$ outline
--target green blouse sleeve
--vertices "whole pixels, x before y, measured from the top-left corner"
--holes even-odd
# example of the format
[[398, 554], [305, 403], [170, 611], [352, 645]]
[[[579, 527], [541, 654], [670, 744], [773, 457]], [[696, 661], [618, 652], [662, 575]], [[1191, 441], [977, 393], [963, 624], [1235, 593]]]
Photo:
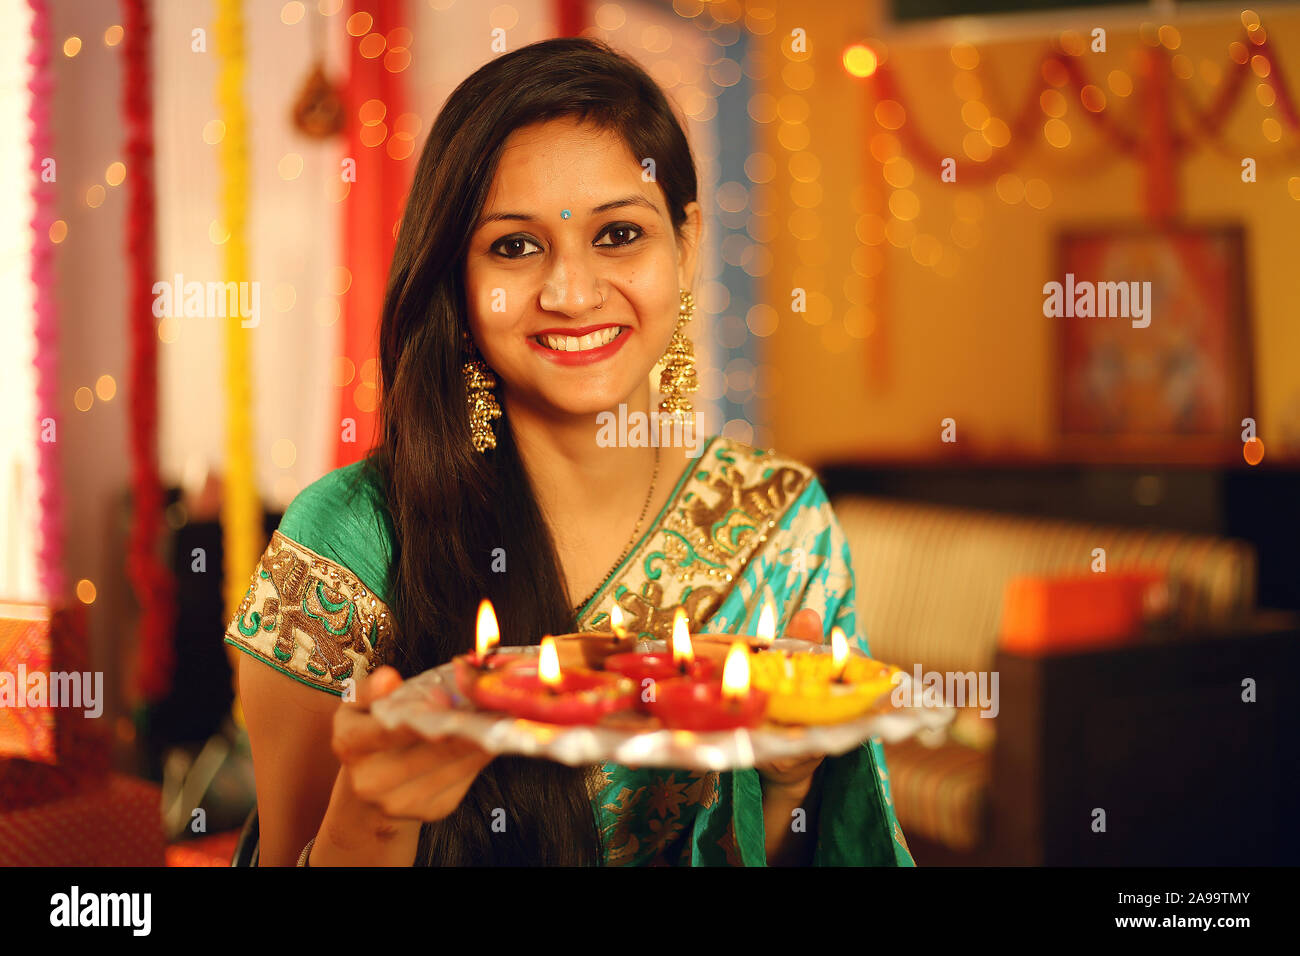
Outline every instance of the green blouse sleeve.
[[346, 694], [350, 683], [363, 677], [381, 663], [395, 625], [386, 602], [392, 530], [378, 490], [366, 479], [360, 463], [334, 470], [302, 491], [290, 505], [252, 573], [249, 589], [227, 628], [224, 641], [303, 684], [338, 696]]
[[348, 568], [381, 600], [387, 600], [393, 536], [391, 521], [380, 490], [364, 467], [364, 463], [360, 462], [332, 471], [302, 490], [287, 508], [278, 528], [281, 534], [326, 558]]

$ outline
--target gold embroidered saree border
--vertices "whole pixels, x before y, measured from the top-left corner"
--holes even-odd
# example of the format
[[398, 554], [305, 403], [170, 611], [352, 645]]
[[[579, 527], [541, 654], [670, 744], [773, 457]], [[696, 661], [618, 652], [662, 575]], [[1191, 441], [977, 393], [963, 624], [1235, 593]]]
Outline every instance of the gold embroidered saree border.
[[394, 627], [388, 606], [345, 567], [297, 543], [276, 530], [252, 574], [249, 589], [226, 629], [225, 641], [303, 683], [341, 696], [350, 679], [360, 679], [379, 665]]
[[608, 611], [617, 599], [630, 632], [667, 641], [670, 637], [674, 610], [680, 604], [685, 608], [692, 632], [698, 632], [721, 606], [750, 562], [764, 548], [781, 517], [815, 477], [811, 469], [801, 464], [723, 437], [714, 438], [695, 462], [656, 524], [578, 615], [578, 631], [609, 630]]

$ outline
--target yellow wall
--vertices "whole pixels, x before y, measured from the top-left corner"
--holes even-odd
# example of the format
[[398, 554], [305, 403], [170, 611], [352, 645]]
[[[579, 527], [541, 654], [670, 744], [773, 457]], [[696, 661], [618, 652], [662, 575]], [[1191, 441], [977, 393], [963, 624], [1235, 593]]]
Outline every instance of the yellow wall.
[[[855, 23], [839, 4], [782, 5], [764, 47], [772, 65], [764, 90], [774, 97], [801, 96], [807, 106], [808, 150], [820, 160], [821, 205], [801, 210], [789, 165], [801, 134], [779, 119], [759, 125], [762, 148], [776, 160], [777, 177], [758, 198], [774, 215], [773, 268], [765, 278], [764, 297], [778, 312], [776, 327], [759, 346], [772, 369], [762, 442], [812, 462], [856, 455], [937, 455], [941, 418], [954, 417], [965, 450], [1052, 453], [1055, 416], [1053, 321], [1042, 316], [1042, 284], [1054, 277], [1056, 234], [1066, 226], [1137, 222], [1142, 210], [1142, 168], [1123, 158], [1097, 169], [1100, 141], [1073, 95], [1065, 118], [1073, 134], [1070, 147], [1055, 150], [1040, 135], [1016, 171], [1023, 181], [1039, 178], [1050, 186], [1051, 203], [1042, 210], [1002, 201], [991, 185], [963, 185], [962, 123], [950, 47], [964, 35], [954, 25], [891, 33], [869, 7]], [[1201, 149], [1180, 166], [1184, 222], [1240, 222], [1246, 227], [1248, 292], [1253, 322], [1257, 419], [1269, 457], [1300, 454], [1300, 204], [1288, 194], [1288, 178], [1300, 175], [1300, 135], [1283, 126], [1280, 144], [1266, 141], [1260, 122], [1281, 112], [1261, 106], [1249, 81], [1226, 131], [1232, 157]], [[909, 248], [865, 245], [873, 212], [888, 220], [888, 187], [866, 144], [880, 129], [872, 117], [871, 83], [848, 76], [840, 62], [849, 44], [882, 35], [911, 111], [907, 119], [959, 161], [957, 184], [941, 183], [936, 170], [917, 167], [913, 189], [921, 203], [915, 231], [934, 235], [945, 248], [942, 271], [916, 263]], [[981, 54], [980, 74], [1001, 88], [997, 98], [985, 89], [984, 102], [1010, 122], [1049, 40], [1061, 30], [1107, 28], [1108, 52], [1083, 54], [1080, 65], [1101, 84], [1114, 68], [1138, 78], [1133, 53], [1142, 46], [1138, 18], [1098, 18], [1085, 14], [1049, 19], [978, 21], [983, 34], [967, 34]], [[1228, 43], [1245, 36], [1241, 21], [1231, 12], [1172, 19], [1195, 70], [1191, 88], [1203, 104], [1215, 89], [1202, 78], [1202, 61], [1228, 66]], [[1300, 6], [1264, 7], [1262, 23], [1280, 52], [1292, 95], [1300, 100]], [[979, 243], [966, 251], [950, 235], [959, 196], [980, 199]], [[805, 66], [790, 67], [790, 30], [807, 30], [812, 85], [793, 90], [809, 80]], [[807, 317], [790, 312], [791, 288], [822, 292]], [[1120, 99], [1107, 90], [1108, 104], [1134, 125], [1139, 94]], [[1240, 156], [1256, 157], [1259, 182], [1241, 183]], [[856, 275], [855, 264], [870, 274], [878, 256], [882, 273], [873, 280]], [[786, 100], [786, 113], [797, 118], [798, 102]], [[1276, 158], [1290, 145], [1291, 162]]]

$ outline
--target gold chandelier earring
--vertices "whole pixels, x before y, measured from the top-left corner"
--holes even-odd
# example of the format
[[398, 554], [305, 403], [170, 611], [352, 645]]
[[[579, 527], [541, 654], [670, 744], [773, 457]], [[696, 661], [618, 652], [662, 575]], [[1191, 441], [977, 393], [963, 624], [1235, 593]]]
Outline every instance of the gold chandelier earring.
[[664, 357], [659, 389], [664, 397], [660, 404], [660, 411], [684, 418], [693, 414], [693, 405], [688, 396], [698, 390], [698, 382], [693, 345], [685, 332], [685, 327], [694, 315], [694, 298], [690, 291], [681, 288], [679, 314], [676, 326]]
[[469, 356], [462, 366], [465, 383], [472, 445], [477, 452], [483, 453], [496, 447], [496, 439], [492, 426], [493, 421], [502, 417], [502, 411], [492, 390], [498, 384], [489, 367], [477, 355], [471, 343]]

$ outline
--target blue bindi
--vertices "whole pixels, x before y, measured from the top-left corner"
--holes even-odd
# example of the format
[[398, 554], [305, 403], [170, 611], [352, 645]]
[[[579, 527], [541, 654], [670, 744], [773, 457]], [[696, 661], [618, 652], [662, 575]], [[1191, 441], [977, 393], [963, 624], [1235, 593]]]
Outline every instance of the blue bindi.
[[564, 209], [561, 214], [562, 218], [567, 220], [571, 216], [570, 210]]

